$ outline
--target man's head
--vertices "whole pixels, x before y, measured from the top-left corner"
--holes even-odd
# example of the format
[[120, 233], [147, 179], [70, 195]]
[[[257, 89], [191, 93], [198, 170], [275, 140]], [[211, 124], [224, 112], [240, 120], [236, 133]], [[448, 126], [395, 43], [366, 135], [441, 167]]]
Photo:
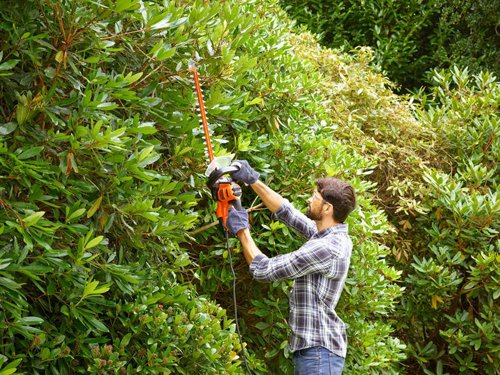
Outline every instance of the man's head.
[[339, 179], [331, 177], [317, 179], [315, 183], [317, 188], [309, 200], [309, 204], [306, 214], [311, 220], [319, 221], [323, 219], [323, 215], [332, 215], [336, 223], [343, 223], [351, 211], [355, 208], [356, 202], [356, 198], [354, 190], [349, 184]]

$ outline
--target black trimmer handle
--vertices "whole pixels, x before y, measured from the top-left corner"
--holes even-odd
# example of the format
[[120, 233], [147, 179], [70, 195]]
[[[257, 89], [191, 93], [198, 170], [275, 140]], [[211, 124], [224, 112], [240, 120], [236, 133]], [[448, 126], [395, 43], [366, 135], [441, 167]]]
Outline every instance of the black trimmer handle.
[[234, 164], [227, 167], [221, 168], [217, 168], [215, 169], [211, 172], [207, 182], [207, 186], [211, 189], [219, 179], [221, 177], [225, 175], [234, 173], [240, 169], [240, 166], [236, 164], [238, 163], [232, 163]]
[[241, 187], [237, 184], [233, 182], [231, 185], [232, 185], [232, 187], [233, 195], [238, 198], [229, 202], [231, 203], [231, 204], [234, 208], [238, 210], [242, 210], [243, 208], [241, 204], [240, 198], [242, 194]]

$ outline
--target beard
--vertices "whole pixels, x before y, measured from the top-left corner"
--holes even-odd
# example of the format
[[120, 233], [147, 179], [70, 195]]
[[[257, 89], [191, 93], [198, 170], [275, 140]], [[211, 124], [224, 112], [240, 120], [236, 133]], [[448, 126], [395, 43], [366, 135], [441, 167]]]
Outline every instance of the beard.
[[322, 218], [322, 213], [320, 212], [313, 212], [310, 205], [308, 205], [305, 215], [310, 219], [316, 221], [320, 221]]

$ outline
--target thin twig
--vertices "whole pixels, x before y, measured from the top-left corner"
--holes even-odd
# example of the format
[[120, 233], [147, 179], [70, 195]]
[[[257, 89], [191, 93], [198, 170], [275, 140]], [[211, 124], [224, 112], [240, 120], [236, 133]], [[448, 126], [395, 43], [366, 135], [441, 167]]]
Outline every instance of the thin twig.
[[150, 30], [150, 28], [148, 27], [136, 30], [134, 30], [117, 34], [111, 35], [110, 36], [101, 38], [103, 40], [108, 40], [116, 38], [127, 35], [143, 32], [146, 32]]

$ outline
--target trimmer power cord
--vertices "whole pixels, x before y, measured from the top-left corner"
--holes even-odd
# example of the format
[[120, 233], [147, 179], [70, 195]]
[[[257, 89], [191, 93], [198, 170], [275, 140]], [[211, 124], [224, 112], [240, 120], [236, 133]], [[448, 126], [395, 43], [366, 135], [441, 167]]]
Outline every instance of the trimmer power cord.
[[237, 301], [236, 294], [236, 275], [234, 270], [231, 252], [229, 241], [229, 234], [228, 230], [224, 230], [225, 234], [226, 242], [226, 249], [228, 253], [230, 265], [231, 270], [233, 279], [233, 286], [232, 286], [234, 309], [235, 319], [237, 332], [242, 351], [242, 355], [244, 364], [247, 371], [250, 375], [253, 375], [249, 368], [247, 362], [245, 351], [242, 338], [240, 331], [238, 319]]

